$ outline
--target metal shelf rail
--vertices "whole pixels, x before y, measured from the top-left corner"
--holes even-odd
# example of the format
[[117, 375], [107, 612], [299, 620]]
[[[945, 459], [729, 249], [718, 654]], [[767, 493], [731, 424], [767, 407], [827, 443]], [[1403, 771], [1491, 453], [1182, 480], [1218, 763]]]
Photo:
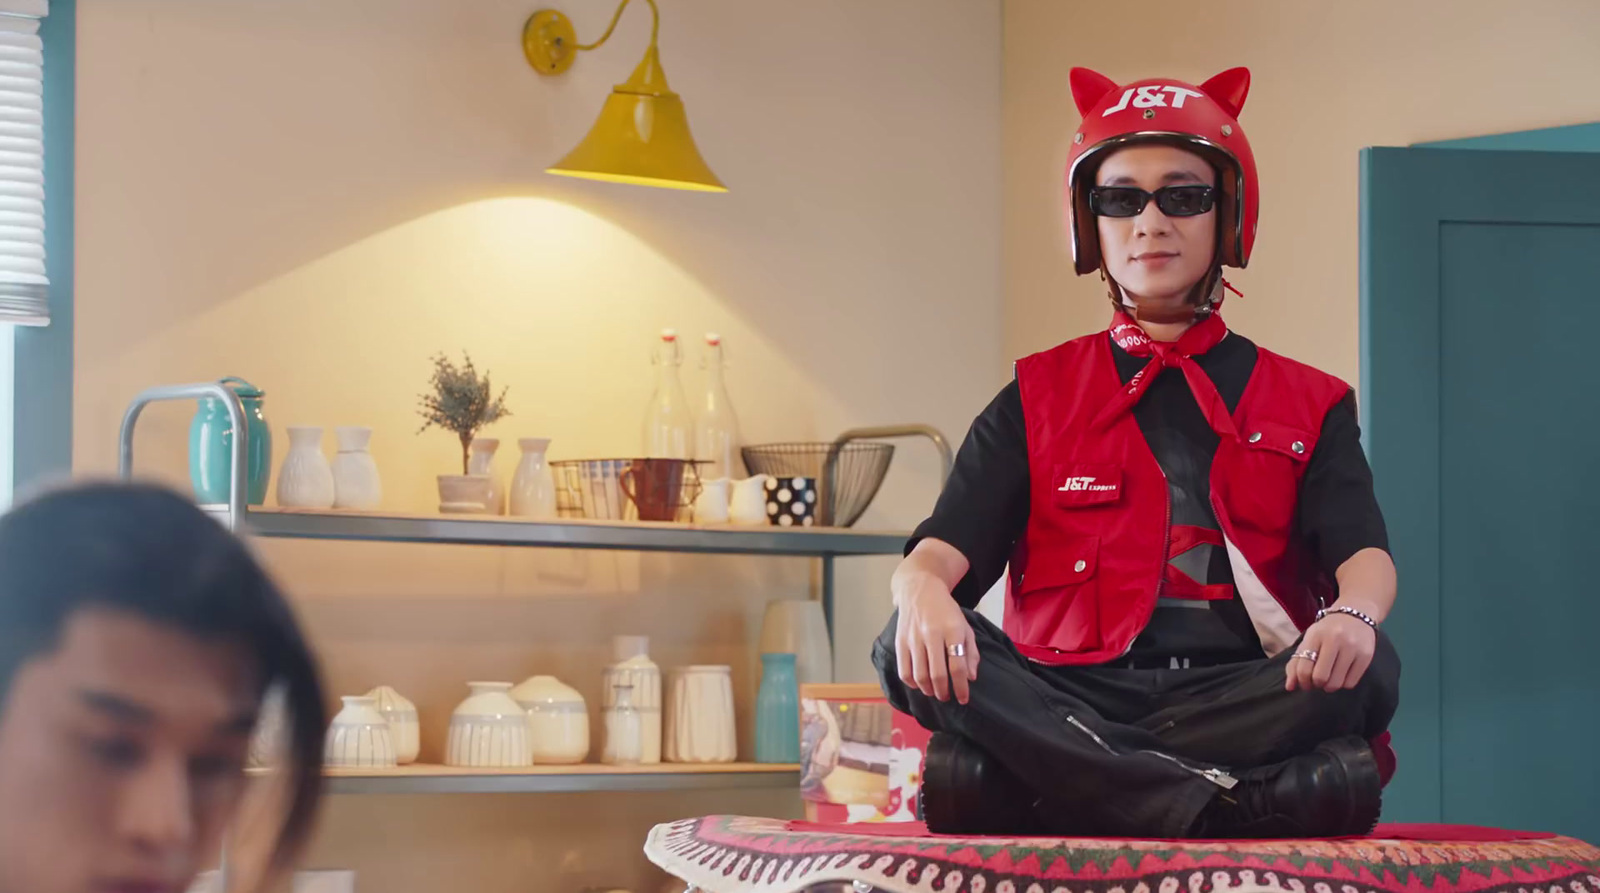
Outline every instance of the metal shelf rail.
[[799, 766], [784, 764], [662, 764], [645, 766], [619, 766], [587, 764], [572, 766], [538, 766], [506, 770], [467, 769], [434, 765], [412, 765], [389, 769], [358, 770], [326, 769], [328, 793], [358, 795], [419, 794], [512, 794], [589, 792], [638, 792], [743, 789], [797, 790], [799, 783]]

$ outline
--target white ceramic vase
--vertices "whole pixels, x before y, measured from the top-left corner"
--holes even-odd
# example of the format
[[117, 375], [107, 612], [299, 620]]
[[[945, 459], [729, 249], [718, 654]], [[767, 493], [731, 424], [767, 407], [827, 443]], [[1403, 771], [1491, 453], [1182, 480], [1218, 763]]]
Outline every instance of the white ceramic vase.
[[633, 688], [626, 684], [616, 684], [607, 695], [612, 705], [605, 710], [606, 739], [602, 754], [602, 762], [614, 765], [636, 765], [642, 762], [643, 731], [640, 713], [633, 703]]
[[414, 704], [389, 686], [380, 686], [368, 692], [366, 696], [372, 698], [378, 711], [388, 723], [397, 763], [403, 765], [415, 762], [420, 752], [420, 727], [418, 711]]
[[504, 483], [493, 467], [494, 456], [500, 444], [497, 438], [478, 437], [473, 439], [470, 445], [468, 475], [486, 475], [489, 479], [489, 488], [487, 510], [489, 514], [504, 515], [506, 510], [505, 499], [506, 495]]
[[511, 484], [509, 503], [510, 514], [541, 520], [552, 520], [558, 517], [555, 478], [545, 456], [551, 441], [547, 438], [521, 438], [518, 442], [522, 454]]
[[321, 449], [322, 428], [317, 426], [292, 426], [287, 429], [290, 440], [290, 448], [280, 469], [277, 490], [277, 501], [281, 507], [326, 509], [333, 506], [335, 498], [335, 486], [331, 465]]
[[456, 709], [451, 718], [446, 758], [447, 765], [465, 767], [488, 768], [524, 767], [532, 764], [527, 714], [510, 695], [511, 684], [507, 682], [468, 682], [471, 694]]
[[605, 709], [615, 707], [615, 693], [618, 686], [630, 686], [632, 706], [638, 711], [640, 727], [639, 762], [649, 764], [661, 763], [662, 727], [662, 684], [660, 669], [648, 656], [649, 638], [644, 636], [616, 636], [613, 640], [613, 663], [604, 674]]
[[590, 725], [586, 702], [580, 693], [551, 676], [533, 676], [511, 690], [510, 695], [527, 711], [531, 741], [533, 764], [574, 764], [583, 762], [588, 756], [590, 744]]
[[283, 687], [280, 682], [269, 687], [264, 696], [256, 727], [252, 734], [247, 759], [247, 765], [254, 768], [264, 768], [275, 767], [280, 763], [287, 745], [285, 734], [287, 722], [287, 702]]
[[791, 653], [796, 655], [796, 671], [799, 684], [831, 683], [834, 679], [832, 650], [821, 603], [807, 600], [777, 600], [769, 603], [765, 612], [760, 635], [760, 653]]
[[683, 763], [732, 763], [738, 754], [730, 666], [688, 666], [674, 670], [671, 676], [666, 715], [665, 757], [668, 761]]
[[346, 696], [342, 698], [345, 707], [334, 718], [325, 738], [324, 766], [341, 768], [390, 768], [396, 766], [395, 752], [388, 723], [377, 709], [373, 698], [362, 696]]
[[339, 449], [332, 462], [335, 494], [334, 507], [343, 509], [372, 510], [380, 506], [382, 495], [381, 482], [377, 466], [368, 449], [372, 431], [370, 427], [342, 426], [334, 429]]

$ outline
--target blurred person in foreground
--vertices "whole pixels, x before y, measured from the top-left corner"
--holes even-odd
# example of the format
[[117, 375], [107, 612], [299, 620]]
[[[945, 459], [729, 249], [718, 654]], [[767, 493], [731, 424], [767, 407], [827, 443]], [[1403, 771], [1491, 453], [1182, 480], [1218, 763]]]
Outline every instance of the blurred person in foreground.
[[[149, 485], [99, 483], [70, 486], [40, 495], [0, 519], [0, 893], [179, 893], [218, 858], [226, 833], [232, 889], [256, 889], [292, 861], [309, 834], [319, 797], [324, 705], [317, 669], [286, 600], [242, 542], [180, 495]], [[268, 687], [282, 692], [285, 732], [272, 781], [248, 782], [244, 767]]]

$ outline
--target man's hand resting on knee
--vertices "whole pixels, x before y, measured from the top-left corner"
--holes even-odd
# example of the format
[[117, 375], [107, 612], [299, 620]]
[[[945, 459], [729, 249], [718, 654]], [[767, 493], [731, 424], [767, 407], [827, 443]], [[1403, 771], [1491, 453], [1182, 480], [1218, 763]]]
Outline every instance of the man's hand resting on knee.
[[923, 539], [899, 565], [890, 584], [898, 614], [896, 644], [898, 672], [902, 681], [928, 696], [948, 701], [953, 690], [957, 701], [966, 705], [970, 695], [969, 683], [977, 678], [979, 656], [973, 631], [951, 591], [968, 571], [968, 560], [950, 544], [934, 539]]
[[[1357, 618], [1342, 614], [1331, 614], [1307, 629], [1298, 652], [1308, 656], [1292, 658], [1286, 668], [1286, 689], [1335, 691], [1355, 688], [1365, 674], [1374, 657], [1377, 639], [1375, 631]], [[1336, 574], [1341, 596], [1335, 605], [1355, 608], [1380, 623], [1391, 610], [1396, 598], [1396, 573], [1391, 557], [1381, 549], [1369, 548], [1358, 552], [1339, 567]]]

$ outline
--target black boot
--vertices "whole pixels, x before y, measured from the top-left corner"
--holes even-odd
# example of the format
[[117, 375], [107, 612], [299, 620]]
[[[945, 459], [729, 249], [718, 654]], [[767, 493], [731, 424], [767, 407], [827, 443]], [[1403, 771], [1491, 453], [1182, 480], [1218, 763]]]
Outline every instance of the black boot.
[[1198, 838], [1315, 838], [1365, 835], [1376, 825], [1381, 807], [1381, 782], [1377, 764], [1366, 742], [1358, 738], [1344, 738], [1320, 744], [1313, 752], [1259, 772], [1247, 774], [1234, 789], [1221, 791], [1198, 817], [1189, 835]]
[[985, 751], [965, 738], [945, 733], [934, 733], [928, 745], [919, 800], [919, 813], [931, 831], [947, 834], [1012, 835], [1026, 836], [1043, 833], [1033, 808], [1037, 799], [1020, 780], [1002, 767]]

